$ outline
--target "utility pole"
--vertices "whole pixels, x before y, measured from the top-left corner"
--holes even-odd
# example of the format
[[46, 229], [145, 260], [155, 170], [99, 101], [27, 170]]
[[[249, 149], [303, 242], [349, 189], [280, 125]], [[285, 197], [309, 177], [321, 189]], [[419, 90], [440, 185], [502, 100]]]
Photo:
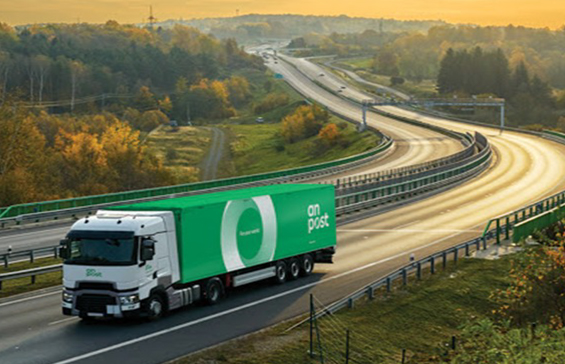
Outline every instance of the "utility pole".
[[240, 10], [238, 9], [236, 9], [235, 14], [236, 12], [236, 17], [239, 17], [239, 14]]
[[150, 15], [148, 19], [149, 20], [150, 28], [153, 29], [153, 26], [157, 19], [153, 16], [152, 5], [150, 5]]

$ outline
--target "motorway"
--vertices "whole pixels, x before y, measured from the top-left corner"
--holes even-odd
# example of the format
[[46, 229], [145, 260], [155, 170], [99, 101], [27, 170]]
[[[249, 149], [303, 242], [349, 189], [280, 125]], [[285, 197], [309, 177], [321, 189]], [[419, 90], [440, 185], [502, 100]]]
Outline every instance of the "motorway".
[[[60, 315], [60, 291], [55, 291], [7, 302], [0, 302], [0, 363], [113, 363], [160, 363], [262, 328], [306, 312], [308, 308], [308, 294], [313, 293], [323, 302], [328, 303], [336, 300], [407, 262], [410, 254], [422, 257], [480, 234], [488, 218], [507, 212], [565, 188], [565, 146], [536, 137], [512, 132], [504, 132], [501, 136], [496, 129], [474, 126], [418, 115], [391, 107], [386, 111], [407, 114], [418, 119], [461, 131], [479, 131], [487, 136], [492, 144], [496, 155], [491, 167], [480, 176], [451, 190], [400, 208], [338, 228], [338, 251], [333, 265], [318, 265], [311, 277], [278, 286], [263, 283], [232, 292], [229, 298], [217, 306], [187, 308], [176, 312], [155, 323], [145, 324], [111, 322], [88, 325]], [[296, 88], [318, 102], [358, 114], [360, 110], [345, 100], [331, 96], [284, 62], [269, 65]], [[407, 146], [413, 137], [402, 136], [405, 126], [376, 115], [371, 115], [370, 122], [388, 134], [397, 130], [399, 138], [407, 142], [406, 148], [419, 148], [419, 144], [437, 147], [437, 137], [421, 139], [418, 131], [414, 129], [415, 147]], [[303, 67], [317, 75], [321, 72], [315, 65], [305, 62]], [[421, 150], [412, 157], [417, 162], [420, 154], [428, 154], [429, 159], [435, 154]], [[348, 98], [357, 92], [347, 85]], [[38, 229], [26, 233], [40, 235], [45, 231]], [[57, 236], [57, 228], [50, 228], [49, 233]], [[379, 162], [395, 163], [390, 159]], [[412, 164], [407, 156], [405, 163]], [[461, 146], [448, 147], [456, 150]]]
[[[354, 169], [327, 177], [319, 178], [311, 182], [317, 182], [361, 174], [372, 173], [416, 164], [429, 161], [453, 154], [464, 148], [462, 144], [456, 140], [439, 133], [380, 116], [374, 113], [368, 113], [367, 122], [395, 140], [393, 150], [372, 163], [358, 167]], [[68, 222], [55, 226], [33, 227], [22, 230], [0, 232], [0, 253], [6, 251], [10, 245], [14, 251], [20, 250], [35, 249], [41, 247], [57, 245], [59, 241], [66, 233], [70, 225]], [[286, 81], [306, 95], [324, 105], [328, 106], [328, 109], [350, 118], [360, 120], [361, 116], [360, 107], [328, 92], [310, 82], [300, 82], [304, 78], [296, 70], [287, 67], [278, 69], [284, 74]]]

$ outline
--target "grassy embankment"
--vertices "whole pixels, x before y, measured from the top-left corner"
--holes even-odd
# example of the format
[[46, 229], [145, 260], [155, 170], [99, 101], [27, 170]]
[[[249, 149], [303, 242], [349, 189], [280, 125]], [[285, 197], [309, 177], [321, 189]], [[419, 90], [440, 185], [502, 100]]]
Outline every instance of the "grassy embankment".
[[[390, 76], [379, 75], [373, 72], [371, 67], [372, 63], [372, 58], [361, 58], [359, 59], [343, 60], [336, 63], [337, 66], [354, 71], [361, 77], [370, 82], [372, 82], [386, 86], [390, 86]], [[437, 94], [436, 89], [436, 81], [431, 79], [422, 80], [420, 83], [406, 78], [404, 84], [392, 86], [395, 88], [405, 93], [419, 97], [431, 97]], [[366, 88], [367, 86], [361, 84], [361, 87]]]
[[184, 126], [176, 128], [168, 126], [161, 126], [150, 134], [147, 139], [146, 144], [152, 149], [154, 154], [162, 160], [164, 165], [170, 168], [182, 178], [185, 183], [194, 182], [198, 181], [200, 173], [199, 164], [205, 156], [210, 146], [211, 134], [211, 130], [203, 127], [196, 127]]
[[[237, 175], [255, 174], [270, 171], [280, 170], [330, 161], [361, 153], [374, 147], [379, 144], [379, 137], [369, 132], [359, 134], [353, 125], [348, 123], [346, 128], [340, 131], [343, 145], [337, 145], [320, 154], [315, 152], [313, 145], [314, 137], [303, 140], [290, 144], [285, 144], [279, 134], [281, 127], [280, 123], [253, 125], [228, 125], [224, 127], [233, 135], [232, 150], [232, 162]], [[344, 123], [339, 118], [332, 116], [329, 122]]]
[[[447, 270], [430, 277], [428, 271], [427, 276], [421, 283], [411, 284], [406, 288], [398, 288], [387, 296], [381, 293], [376, 300], [357, 303], [355, 309], [345, 309], [329, 317], [318, 320], [326, 350], [333, 346], [330, 352], [334, 359], [341, 359], [344, 349], [344, 328], [351, 328], [351, 356], [354, 363], [400, 363], [402, 350], [406, 349], [408, 363], [439, 362], [448, 349], [447, 345], [452, 335], [458, 335], [462, 323], [490, 316], [496, 305], [488, 298], [494, 290], [506, 287], [509, 281], [510, 257], [503, 257], [498, 260], [463, 259], [455, 267], [452, 263]], [[309, 343], [309, 331], [307, 325], [289, 332], [284, 331], [297, 321], [293, 320], [243, 338], [234, 340], [214, 348], [178, 360], [174, 364], [230, 363], [311, 364], [319, 361], [310, 359], [307, 354]], [[326, 362], [339, 362], [331, 361], [326, 356]]]

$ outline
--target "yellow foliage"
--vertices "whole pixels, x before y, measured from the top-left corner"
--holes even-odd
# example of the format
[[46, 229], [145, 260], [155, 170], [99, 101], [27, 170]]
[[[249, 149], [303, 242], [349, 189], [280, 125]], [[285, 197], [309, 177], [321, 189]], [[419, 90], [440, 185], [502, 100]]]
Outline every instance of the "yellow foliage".
[[294, 114], [285, 117], [282, 122], [282, 127], [281, 134], [287, 143], [292, 143], [299, 140], [304, 137], [305, 127], [304, 117], [300, 114]]
[[337, 141], [339, 137], [339, 131], [337, 125], [333, 123], [330, 123], [323, 127], [320, 131], [318, 135], [319, 138], [327, 144], [330, 145], [334, 145]]

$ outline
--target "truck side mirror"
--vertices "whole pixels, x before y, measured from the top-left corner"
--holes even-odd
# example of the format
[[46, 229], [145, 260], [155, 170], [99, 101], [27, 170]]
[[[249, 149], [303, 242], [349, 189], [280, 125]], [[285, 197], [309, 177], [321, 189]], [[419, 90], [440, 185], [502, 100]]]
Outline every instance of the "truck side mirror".
[[65, 260], [70, 258], [70, 252], [69, 241], [68, 239], [64, 239], [60, 241], [59, 251], [59, 255], [62, 259], [66, 259]]
[[144, 239], [142, 240], [141, 249], [141, 260], [144, 261], [148, 261], [152, 260], [155, 254], [155, 240], [151, 239]]

